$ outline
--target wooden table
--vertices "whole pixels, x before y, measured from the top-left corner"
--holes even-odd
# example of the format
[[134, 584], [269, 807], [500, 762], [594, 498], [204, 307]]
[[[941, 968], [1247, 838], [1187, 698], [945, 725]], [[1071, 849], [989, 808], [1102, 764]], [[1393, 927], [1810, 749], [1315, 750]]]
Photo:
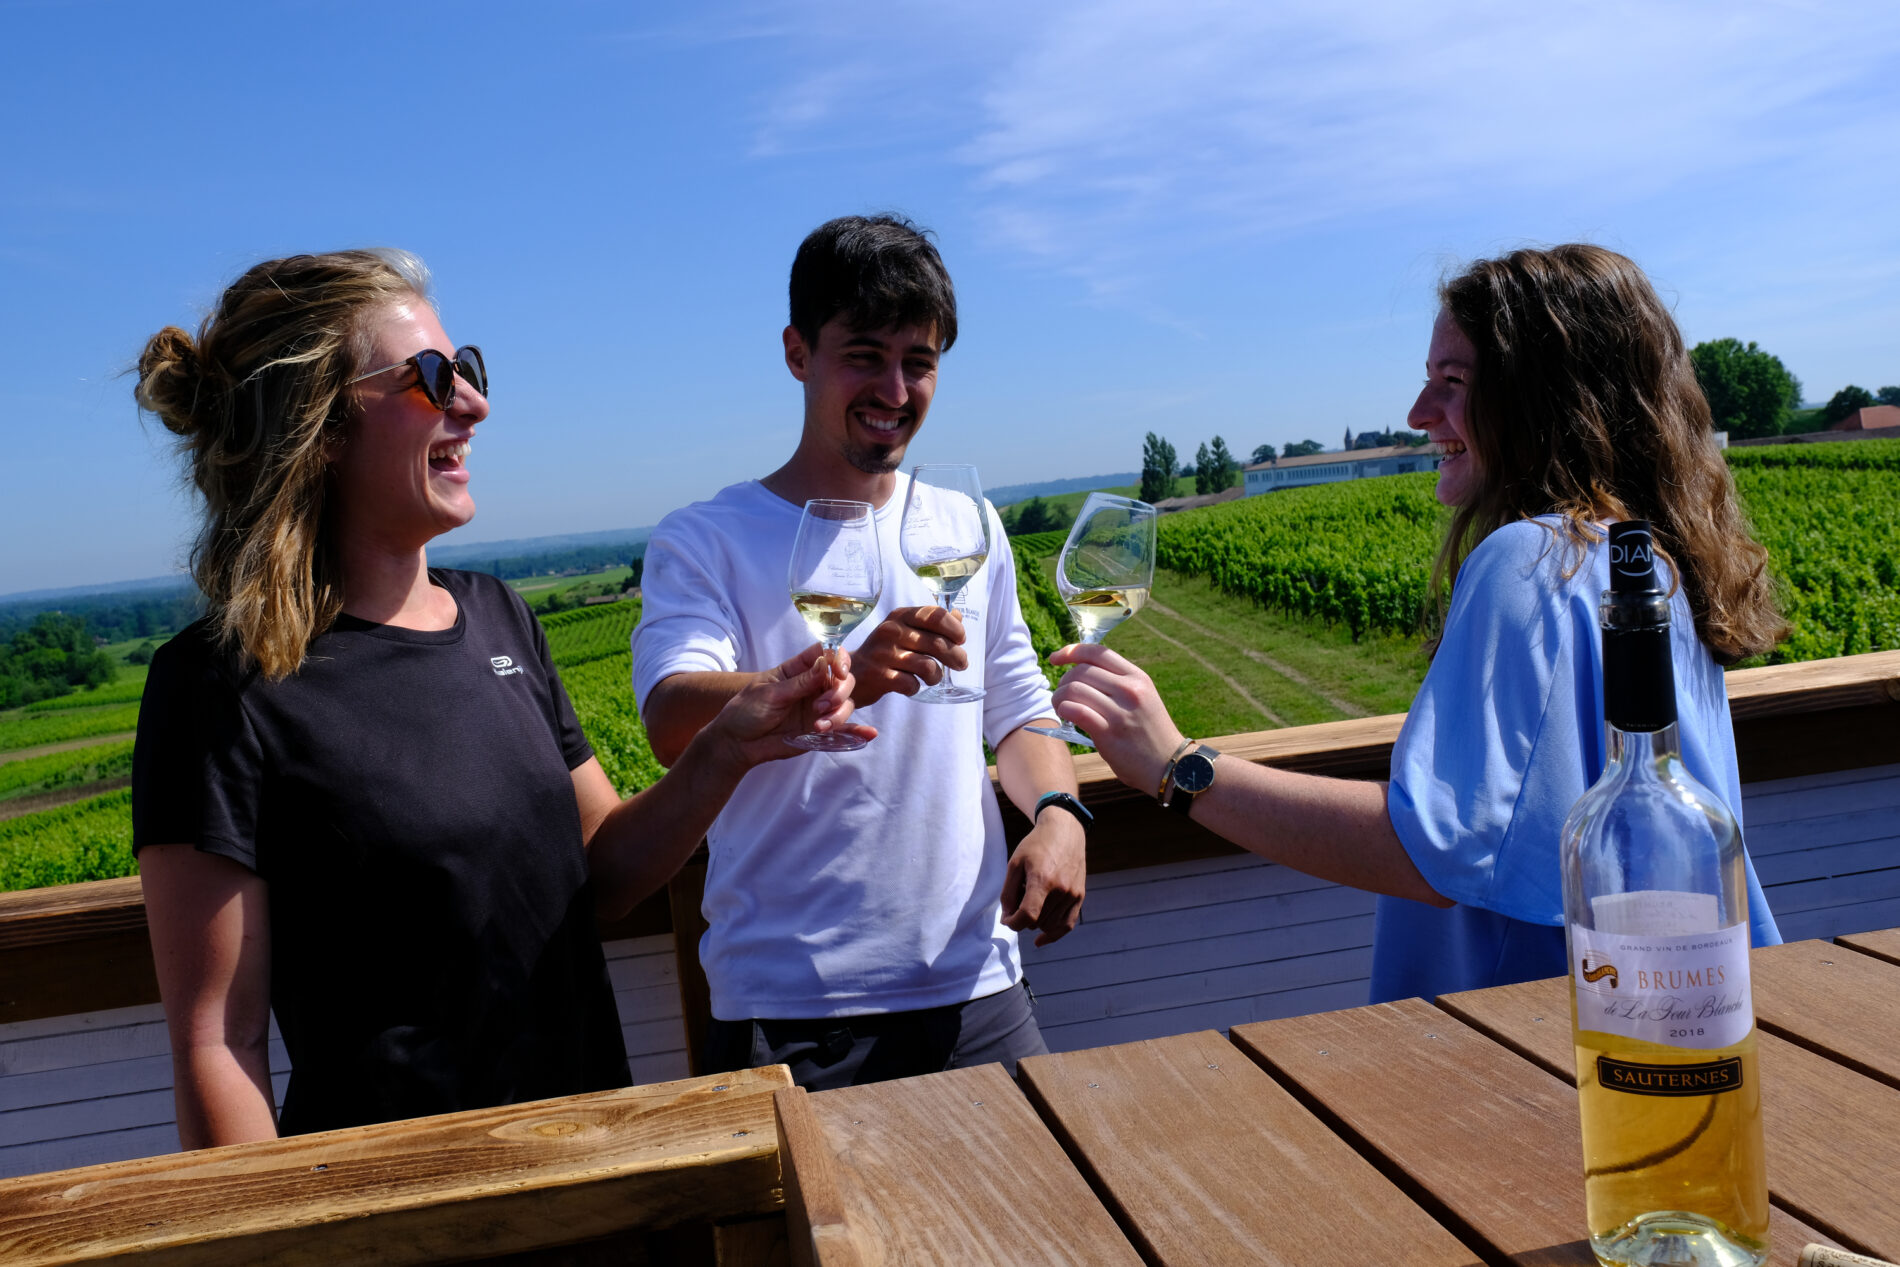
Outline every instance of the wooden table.
[[[503, 1259], [511, 1267], [662, 1263], [877, 1265], [1406, 1264], [1410, 1267], [1589, 1264], [1566, 983], [1551, 981], [1368, 1007], [1028, 1059], [1013, 1082], [995, 1065], [813, 1095], [791, 1087], [783, 1066], [0, 1181], [0, 1263], [440, 1263]], [[1754, 952], [1774, 1244], [1773, 1262], [1790, 1266], [1811, 1240], [1900, 1261], [1900, 929]]]
[[[846, 1267], [891, 1263], [1259, 1264], [1589, 1265], [1567, 983], [1555, 980], [1239, 1026], [1227, 1038], [1208, 1032], [1028, 1059], [1014, 1084], [994, 1066], [814, 1095], [793, 1088], [775, 1093], [792, 1261]], [[1754, 952], [1775, 1263], [1793, 1265], [1803, 1245], [1816, 1241], [1900, 1261], [1900, 930]]]

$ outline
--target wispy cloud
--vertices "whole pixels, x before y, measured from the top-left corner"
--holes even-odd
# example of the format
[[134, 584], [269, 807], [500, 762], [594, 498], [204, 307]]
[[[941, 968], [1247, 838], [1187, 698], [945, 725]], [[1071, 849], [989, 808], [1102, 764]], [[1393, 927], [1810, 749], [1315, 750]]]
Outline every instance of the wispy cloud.
[[1530, 6], [1493, 0], [1441, 4], [1135, 0], [1098, 0], [1055, 6], [831, 7], [792, 38], [796, 64], [812, 68], [767, 89], [758, 153], [827, 145], [849, 130], [871, 135], [921, 111], [952, 129], [979, 219], [996, 241], [1112, 295], [1155, 259], [1158, 236], [1202, 247], [1226, 239], [1283, 235], [1408, 209], [1455, 209], [1499, 198], [1573, 198], [1595, 208], [1663, 193], [1723, 174], [1758, 168], [1784, 182], [1882, 168], [1881, 183], [1900, 157], [1900, 5], [1778, 2], [1657, 4], [1627, 0]]
[[1642, 196], [1728, 169], [1779, 165], [1784, 174], [1853, 171], [1877, 151], [1893, 152], [1900, 95], [1890, 76], [1900, 45], [1900, 10], [1890, 5], [1843, 6], [1614, 4], [1530, 6], [1488, 2], [1441, 6], [1220, 3], [1189, 7], [1106, 0], [1064, 13], [997, 74], [983, 97], [986, 124], [963, 151], [996, 201], [995, 226], [1030, 252], [1047, 253], [1047, 237], [1019, 232], [1026, 219], [1057, 218], [1069, 227], [1056, 241], [1075, 243], [1077, 228], [1172, 218], [1205, 233], [1272, 233], [1404, 207], [1466, 203], [1502, 193], [1562, 192]]

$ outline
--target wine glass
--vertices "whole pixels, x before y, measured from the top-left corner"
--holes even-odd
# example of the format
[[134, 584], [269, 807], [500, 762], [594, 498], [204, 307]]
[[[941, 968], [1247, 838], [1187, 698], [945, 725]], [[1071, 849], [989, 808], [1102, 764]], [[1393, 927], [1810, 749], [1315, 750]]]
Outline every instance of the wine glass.
[[[990, 548], [989, 517], [976, 467], [962, 463], [914, 466], [901, 522], [900, 547], [904, 561], [938, 598], [939, 605], [953, 611], [958, 594], [985, 564]], [[980, 688], [955, 684], [946, 664], [941, 682], [910, 697], [924, 703], [961, 703], [983, 699], [985, 692]]]
[[[788, 572], [788, 586], [793, 605], [830, 658], [841, 646], [845, 638], [873, 611], [881, 595], [882, 568], [873, 507], [860, 501], [816, 499], [806, 502], [793, 545]], [[868, 740], [849, 734], [812, 731], [786, 737], [785, 743], [808, 750], [849, 751], [863, 748]]]
[[[1083, 644], [1101, 643], [1109, 631], [1141, 610], [1148, 600], [1155, 565], [1157, 512], [1151, 504], [1098, 491], [1087, 497], [1064, 545], [1056, 571], [1056, 587], [1077, 624]], [[1096, 745], [1066, 720], [1058, 727], [1026, 726], [1031, 731], [1092, 748]]]

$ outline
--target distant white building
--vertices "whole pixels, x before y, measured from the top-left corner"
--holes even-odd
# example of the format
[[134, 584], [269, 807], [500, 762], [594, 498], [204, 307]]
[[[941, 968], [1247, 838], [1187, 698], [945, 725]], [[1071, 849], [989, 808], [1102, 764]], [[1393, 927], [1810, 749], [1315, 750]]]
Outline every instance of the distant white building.
[[1396, 446], [1278, 458], [1244, 467], [1245, 495], [1250, 496], [1286, 488], [1323, 484], [1355, 479], [1438, 469], [1440, 457], [1431, 445], [1419, 446]]

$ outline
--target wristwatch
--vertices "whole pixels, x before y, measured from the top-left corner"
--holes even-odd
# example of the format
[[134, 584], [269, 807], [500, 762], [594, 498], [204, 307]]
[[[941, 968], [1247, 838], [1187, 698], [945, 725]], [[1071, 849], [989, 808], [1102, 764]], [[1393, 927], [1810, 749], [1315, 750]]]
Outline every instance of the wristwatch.
[[1050, 806], [1056, 806], [1068, 812], [1078, 819], [1085, 829], [1093, 824], [1093, 816], [1074, 795], [1060, 791], [1053, 791], [1043, 795], [1036, 804], [1032, 817], [1032, 823], [1038, 818], [1043, 809]]
[[1213, 785], [1215, 777], [1214, 763], [1222, 754], [1211, 746], [1203, 744], [1176, 760], [1171, 774], [1169, 793], [1163, 802], [1164, 806], [1184, 816], [1189, 816], [1194, 799]]

